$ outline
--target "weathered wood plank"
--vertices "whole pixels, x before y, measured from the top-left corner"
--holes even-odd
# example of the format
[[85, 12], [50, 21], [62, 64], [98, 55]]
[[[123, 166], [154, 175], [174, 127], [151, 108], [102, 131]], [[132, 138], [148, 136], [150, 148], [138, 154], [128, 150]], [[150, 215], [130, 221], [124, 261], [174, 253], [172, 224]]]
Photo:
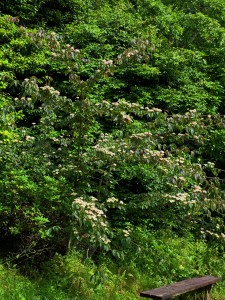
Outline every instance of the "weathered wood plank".
[[198, 277], [188, 279], [165, 286], [146, 291], [141, 292], [140, 295], [142, 297], [151, 298], [154, 300], [163, 300], [170, 299], [173, 297], [177, 296], [193, 291], [209, 287], [222, 279], [219, 278], [214, 276], [210, 276]]

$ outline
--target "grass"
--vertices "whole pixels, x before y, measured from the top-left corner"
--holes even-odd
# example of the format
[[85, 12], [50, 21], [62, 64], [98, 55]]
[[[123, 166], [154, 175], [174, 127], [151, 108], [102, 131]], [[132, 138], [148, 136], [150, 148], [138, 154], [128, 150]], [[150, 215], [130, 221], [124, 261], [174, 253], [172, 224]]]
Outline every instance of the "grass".
[[[210, 247], [203, 242], [197, 242], [188, 237], [184, 239], [176, 236], [161, 235], [160, 239], [151, 233], [139, 232], [140, 244], [139, 242], [140, 249], [138, 253], [131, 249], [127, 249], [126, 260], [118, 262], [114, 259], [103, 256], [100, 256], [98, 266], [90, 259], [83, 260], [82, 256], [77, 252], [73, 252], [65, 256], [57, 255], [51, 260], [44, 264], [39, 272], [34, 272], [31, 277], [21, 275], [18, 269], [14, 267], [4, 266], [0, 263], [0, 299], [9, 300], [92, 300], [131, 300], [140, 299], [139, 294], [140, 291], [157, 287], [186, 278], [208, 274], [212, 274], [223, 277], [225, 273], [225, 261], [223, 256], [215, 247]], [[225, 283], [224, 279], [213, 288], [211, 300], [225, 300]], [[189, 299], [195, 299], [195, 297], [189, 296]], [[146, 244], [145, 238], [149, 242]], [[144, 243], [144, 248], [140, 243]]]
[[[52, 281], [47, 278], [43, 278], [39, 277], [34, 280], [30, 280], [24, 276], [19, 275], [18, 271], [14, 269], [6, 269], [0, 266], [0, 299], [9, 300], [73, 300], [77, 299], [82, 300], [86, 299], [97, 300], [116, 300], [122, 299], [131, 300], [140, 299], [139, 294], [132, 291], [128, 291], [124, 285], [124, 290], [120, 288], [116, 284], [115, 280], [114, 285], [103, 287], [104, 286], [99, 286], [92, 290], [88, 293], [77, 294], [76, 292], [72, 293], [69, 289], [67, 290], [65, 286], [63, 288], [60, 283], [60, 278], [58, 283], [54, 280]], [[225, 293], [224, 282], [223, 284], [219, 284], [213, 289], [212, 300], [225, 300]], [[197, 299], [199, 298], [191, 297], [190, 296], [185, 299]]]

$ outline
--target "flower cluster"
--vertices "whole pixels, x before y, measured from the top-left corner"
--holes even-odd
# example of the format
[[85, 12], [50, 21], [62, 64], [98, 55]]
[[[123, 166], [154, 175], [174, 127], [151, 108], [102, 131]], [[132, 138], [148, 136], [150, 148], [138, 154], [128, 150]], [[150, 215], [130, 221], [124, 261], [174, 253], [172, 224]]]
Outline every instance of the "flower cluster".
[[[207, 235], [208, 235], [217, 239], [225, 241], [225, 234], [222, 232], [219, 233], [214, 231], [202, 228], [201, 227], [200, 233], [205, 237]], [[220, 229], [218, 227], [218, 225], [217, 223], [216, 229]]]
[[126, 123], [132, 123], [133, 121], [131, 117], [131, 116], [128, 115], [124, 113], [122, 113], [122, 120]]
[[26, 141], [31, 141], [35, 140], [35, 137], [29, 136], [29, 135], [25, 137]]
[[123, 231], [123, 235], [126, 237], [129, 237], [131, 233], [131, 230], [129, 229], [123, 229], [125, 230], [121, 230]]
[[202, 193], [202, 188], [200, 186], [196, 185], [195, 184], [193, 191], [194, 194], [201, 193]]
[[140, 140], [147, 138], [152, 137], [152, 133], [150, 132], [142, 132], [144, 133], [139, 133], [133, 134], [131, 135], [131, 139], [135, 139]]
[[184, 192], [182, 193], [178, 193], [175, 195], [166, 194], [165, 196], [168, 198], [169, 198], [169, 202], [171, 203], [178, 202], [176, 201], [182, 202], [182, 204], [188, 205], [186, 204], [191, 204], [195, 203], [194, 199], [193, 201], [189, 200], [190, 198], [189, 194]]
[[48, 85], [46, 85], [42, 87], [39, 88], [43, 91], [47, 91], [52, 95], [59, 96], [60, 94], [61, 93], [57, 90], [56, 90], [52, 87]]
[[136, 49], [129, 49], [127, 50], [126, 50], [121, 54], [117, 56], [117, 64], [119, 64], [123, 63], [124, 59], [125, 61], [128, 60], [129, 60], [133, 58], [139, 54], [139, 51]]
[[72, 62], [76, 61], [80, 54], [80, 50], [75, 48], [69, 44], [66, 44], [66, 47], [63, 49], [55, 37], [56, 34], [53, 31], [50, 36], [51, 49], [55, 52], [52, 52], [52, 58], [56, 59], [57, 58], [58, 58], [68, 63], [68, 69], [72, 69], [69, 67], [72, 66]]
[[135, 50], [131, 50], [125, 53], [125, 57], [130, 58], [138, 54], [140, 52], [138, 50], [134, 49]]
[[123, 209], [125, 205], [125, 203], [121, 200], [118, 199], [114, 197], [111, 197], [107, 199], [106, 202], [109, 207]]
[[83, 197], [79, 197], [74, 200], [73, 204], [83, 212], [85, 221], [90, 221], [92, 227], [97, 227], [95, 226], [99, 225], [102, 227], [107, 227], [108, 225], [105, 219], [106, 219], [106, 217], [104, 211], [100, 209], [96, 206], [97, 199], [94, 197], [90, 197], [90, 200], [92, 200], [92, 202], [89, 202], [85, 201]]
[[25, 96], [21, 97], [20, 99], [17, 97], [13, 99], [16, 101], [20, 100], [23, 104], [24, 103], [31, 102], [32, 100], [32, 98], [30, 97], [23, 97]]
[[96, 151], [107, 156], [113, 157], [114, 155], [115, 157], [115, 153], [111, 151], [107, 148], [101, 147], [98, 146], [100, 145], [95, 145], [97, 146], [92, 147], [96, 149]]
[[107, 245], [111, 242], [107, 235], [109, 225], [108, 224], [105, 213], [103, 210], [98, 208], [97, 206], [98, 200], [94, 197], [89, 197], [88, 201], [85, 200], [84, 197], [78, 197], [74, 199], [73, 205], [75, 209], [75, 214], [76, 218], [82, 226], [84, 228], [86, 228], [86, 231], [91, 233], [90, 234], [89, 236], [91, 241], [95, 242], [104, 243], [102, 244]]
[[144, 108], [146, 112], [151, 113], [158, 113], [162, 112], [162, 110], [158, 108], [153, 107], [153, 108], [150, 109], [149, 107], [146, 107]]
[[103, 65], [108, 66], [112, 66], [113, 64], [113, 60], [104, 60], [106, 59], [102, 60]]

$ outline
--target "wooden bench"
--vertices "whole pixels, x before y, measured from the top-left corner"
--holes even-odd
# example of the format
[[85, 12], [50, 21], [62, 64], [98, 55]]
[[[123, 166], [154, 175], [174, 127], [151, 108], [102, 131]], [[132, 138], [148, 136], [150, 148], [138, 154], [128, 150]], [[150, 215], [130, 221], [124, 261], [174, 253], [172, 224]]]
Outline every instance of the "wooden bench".
[[140, 295], [142, 297], [150, 298], [154, 300], [161, 300], [172, 299], [177, 296], [181, 295], [194, 291], [201, 292], [199, 291], [203, 292], [203, 299], [206, 300], [210, 300], [210, 293], [212, 285], [221, 280], [222, 279], [214, 276], [204, 276], [202, 277], [197, 277], [189, 279], [188, 279], [165, 286], [158, 288], [141, 292]]

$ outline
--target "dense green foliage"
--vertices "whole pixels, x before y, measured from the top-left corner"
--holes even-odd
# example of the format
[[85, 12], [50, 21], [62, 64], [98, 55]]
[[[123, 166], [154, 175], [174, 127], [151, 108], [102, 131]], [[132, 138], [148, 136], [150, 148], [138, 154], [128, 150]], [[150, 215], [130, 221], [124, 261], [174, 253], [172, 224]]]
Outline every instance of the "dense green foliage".
[[[1, 279], [0, 286], [0, 294], [3, 299], [7, 300], [16, 299], [20, 300], [24, 299], [28, 300], [39, 299], [51, 300], [88, 299], [92, 300], [105, 299], [109, 299], [114, 300], [118, 299], [131, 300], [139, 299], [138, 293], [142, 290], [144, 290], [170, 282], [175, 273], [178, 279], [204, 274], [217, 272], [217, 275], [223, 276], [224, 272], [224, 257], [216, 249], [208, 248], [204, 242], [200, 241], [196, 243], [189, 235], [182, 238], [168, 232], [161, 231], [156, 234], [138, 228], [135, 232], [134, 247], [139, 238], [143, 239], [138, 252], [127, 252], [128, 257], [123, 263], [123, 265], [119, 265], [114, 261], [106, 257], [101, 256], [97, 268], [91, 259], [84, 260], [80, 254], [73, 251], [65, 257], [58, 254], [52, 259], [43, 265], [41, 274], [31, 270], [32, 274], [29, 279], [20, 275], [18, 271], [14, 268], [9, 269], [1, 265], [0, 272]], [[224, 300], [224, 288], [218, 285], [213, 290], [212, 300]]]
[[[92, 258], [101, 269], [104, 264], [103, 259], [124, 266], [120, 284], [126, 279], [129, 265], [133, 266], [130, 275], [144, 278], [148, 273], [158, 279], [151, 285], [207, 273], [223, 274], [224, 264], [218, 268], [214, 265], [219, 251], [223, 252], [225, 237], [224, 214], [224, 161], [225, 157], [224, 76], [225, 62], [224, 58], [225, 36], [224, 17], [225, 1], [194, 0], [190, 2], [158, 0], [132, 1], [86, 1], [18, 0], [0, 2], [1, 15], [0, 20], [0, 170], [0, 237], [2, 257], [6, 258], [9, 252], [12, 261], [19, 264], [28, 261], [37, 267], [57, 253], [64, 254], [74, 250], [79, 251], [87, 259]], [[185, 256], [180, 258], [176, 250], [184, 240], [188, 240]], [[87, 278], [95, 268], [94, 264], [81, 281], [87, 284]], [[162, 231], [168, 233], [166, 243], [161, 242]], [[80, 257], [77, 262], [85, 270], [89, 270]], [[67, 269], [66, 258], [59, 257], [60, 263]], [[159, 254], [161, 251], [164, 261], [160, 268]], [[106, 272], [117, 275], [111, 269], [107, 268]], [[159, 266], [159, 270], [154, 270], [154, 262]], [[116, 276], [111, 283], [116, 286]], [[204, 258], [209, 253], [209, 262]], [[57, 262], [52, 263], [57, 269]]]

